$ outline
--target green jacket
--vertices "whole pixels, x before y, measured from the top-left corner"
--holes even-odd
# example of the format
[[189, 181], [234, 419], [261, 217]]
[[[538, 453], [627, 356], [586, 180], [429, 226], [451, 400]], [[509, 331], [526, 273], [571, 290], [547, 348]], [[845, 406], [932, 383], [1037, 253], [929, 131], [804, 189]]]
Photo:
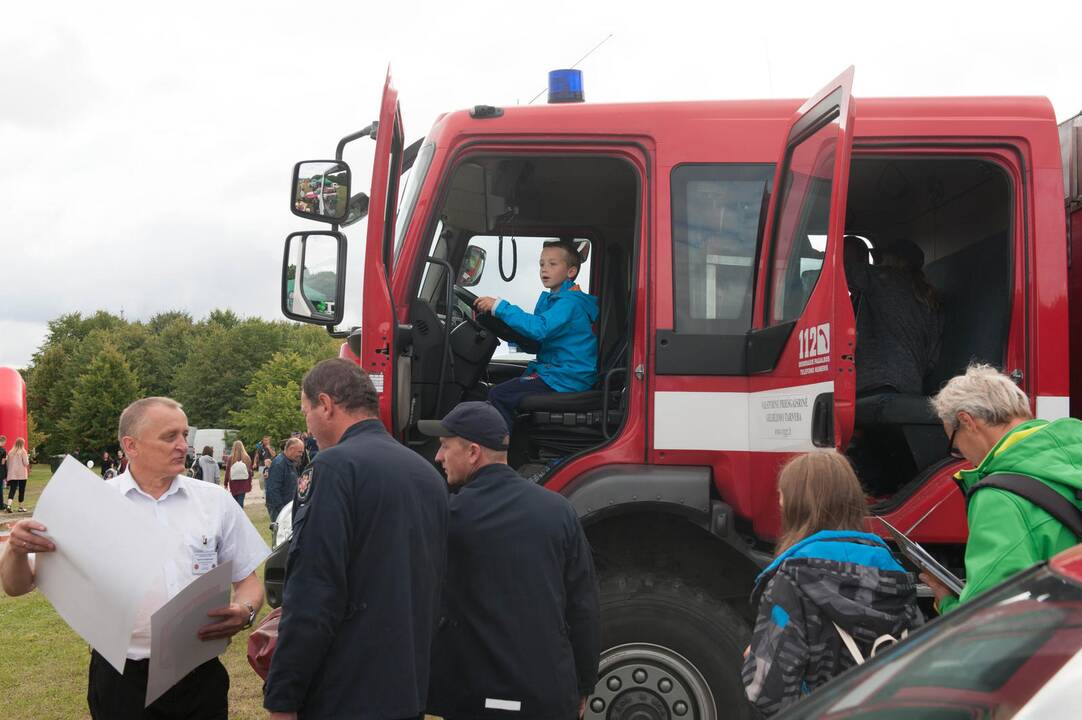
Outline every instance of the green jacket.
[[[940, 602], [940, 611], [946, 613], [1013, 575], [1050, 558], [1059, 552], [1078, 543], [1080, 539], [1045, 511], [1015, 494], [995, 488], [983, 488], [970, 498], [967, 513], [969, 532], [965, 555], [966, 585], [960, 597], [948, 596]], [[1001, 438], [976, 469], [960, 471], [956, 477], [964, 493], [977, 482], [994, 473], [1018, 473], [1041, 480], [1082, 509], [1082, 503], [1074, 492], [1082, 488], [1082, 421], [1066, 418], [1054, 421], [1034, 420], [1019, 425]]]

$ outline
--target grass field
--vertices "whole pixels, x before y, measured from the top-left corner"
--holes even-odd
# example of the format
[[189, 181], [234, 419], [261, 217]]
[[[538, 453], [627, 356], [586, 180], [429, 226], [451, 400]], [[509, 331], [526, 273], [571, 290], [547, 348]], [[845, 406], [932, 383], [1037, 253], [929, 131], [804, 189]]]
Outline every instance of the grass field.
[[[86, 685], [89, 651], [87, 644], [70, 629], [41, 594], [36, 591], [26, 596], [13, 598], [0, 594], [0, 717], [12, 720], [70, 720], [90, 717], [86, 705]], [[246, 662], [246, 631], [242, 631], [230, 645], [222, 659], [230, 674], [230, 718], [245, 720], [268, 717], [262, 706], [262, 681]], [[31, 512], [51, 474], [47, 465], [35, 465], [30, 476], [25, 505]], [[246, 506], [247, 514], [269, 543], [269, 523], [265, 507], [261, 504]], [[29, 516], [0, 514], [0, 522]], [[260, 617], [270, 610], [264, 606]], [[262, 576], [261, 566], [257, 573]]]

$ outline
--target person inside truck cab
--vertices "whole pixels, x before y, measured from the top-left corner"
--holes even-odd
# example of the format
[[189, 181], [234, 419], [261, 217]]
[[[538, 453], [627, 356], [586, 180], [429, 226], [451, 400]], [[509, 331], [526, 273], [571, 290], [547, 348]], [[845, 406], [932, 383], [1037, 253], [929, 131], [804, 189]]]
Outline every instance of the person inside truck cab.
[[923, 274], [924, 252], [912, 241], [902, 238], [895, 241], [880, 251], [877, 265], [870, 265], [846, 245], [845, 266], [850, 291], [856, 299], [855, 306], [857, 341], [856, 353], [857, 395], [862, 396], [884, 393], [923, 394], [924, 378], [935, 364], [939, 354], [943, 327], [943, 316], [935, 288], [928, 283]]
[[560, 240], [546, 243], [539, 260], [541, 282], [547, 291], [541, 293], [532, 314], [500, 298], [482, 297], [477, 299], [475, 307], [478, 312], [489, 312], [516, 331], [540, 344], [536, 359], [528, 364], [523, 375], [492, 387], [487, 400], [503, 415], [510, 432], [513, 428], [516, 408], [525, 396], [544, 393], [581, 392], [591, 389], [597, 381], [598, 363], [598, 343], [594, 328], [599, 315], [598, 299], [582, 291], [575, 282], [582, 263], [581, 255], [571, 241]]

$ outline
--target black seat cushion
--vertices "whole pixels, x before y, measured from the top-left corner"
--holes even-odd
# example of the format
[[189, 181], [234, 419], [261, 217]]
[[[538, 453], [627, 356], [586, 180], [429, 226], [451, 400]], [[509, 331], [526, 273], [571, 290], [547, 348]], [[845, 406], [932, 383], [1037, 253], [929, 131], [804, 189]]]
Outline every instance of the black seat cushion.
[[521, 400], [517, 410], [521, 412], [548, 412], [553, 413], [576, 412], [582, 412], [601, 409], [602, 401], [602, 390], [589, 390], [575, 393], [546, 393], [526, 395]]
[[928, 396], [893, 393], [883, 393], [856, 398], [856, 427], [866, 427], [878, 425], [926, 425], [941, 426], [941, 422], [932, 409]]

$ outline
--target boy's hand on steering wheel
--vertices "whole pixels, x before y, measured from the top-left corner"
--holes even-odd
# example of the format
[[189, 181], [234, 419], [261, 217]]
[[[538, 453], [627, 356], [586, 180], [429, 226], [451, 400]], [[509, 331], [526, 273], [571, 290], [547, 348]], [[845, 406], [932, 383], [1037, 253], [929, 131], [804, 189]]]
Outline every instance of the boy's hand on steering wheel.
[[495, 297], [485, 296], [477, 299], [474, 304], [475, 310], [480, 313], [492, 313], [497, 305], [500, 301], [500, 299]]

